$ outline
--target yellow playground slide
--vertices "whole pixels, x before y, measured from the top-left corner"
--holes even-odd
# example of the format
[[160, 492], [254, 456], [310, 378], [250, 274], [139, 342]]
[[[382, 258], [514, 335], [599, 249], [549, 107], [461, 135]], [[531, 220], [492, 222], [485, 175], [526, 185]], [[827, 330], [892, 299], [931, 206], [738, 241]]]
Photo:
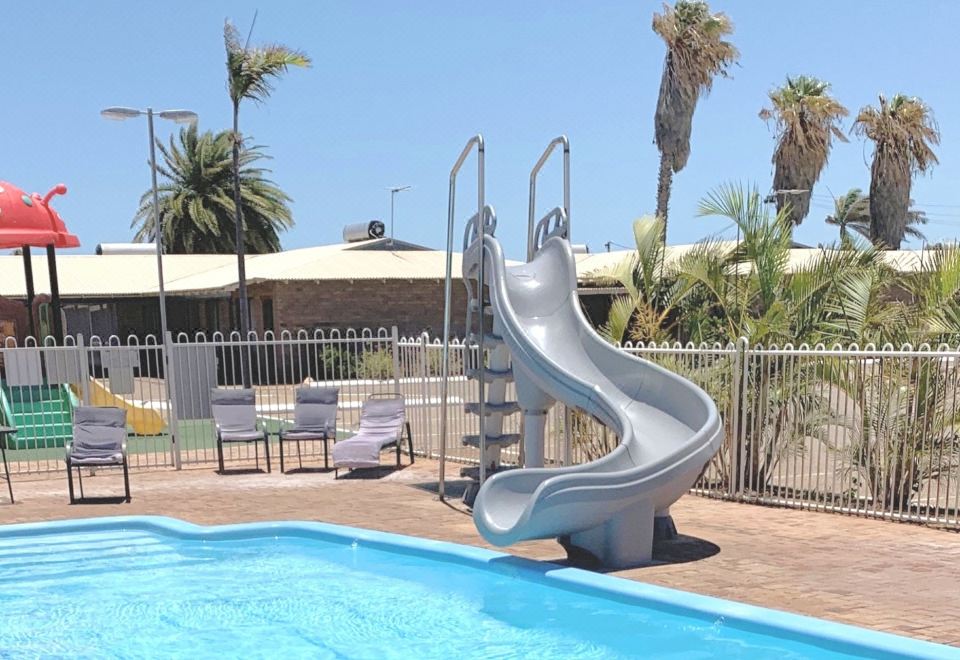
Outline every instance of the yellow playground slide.
[[[133, 404], [121, 396], [113, 393], [96, 379], [90, 377], [89, 388], [90, 404], [96, 406], [111, 406], [120, 408], [127, 411], [127, 423], [134, 434], [148, 436], [161, 434], [166, 426], [162, 417], [158, 411], [139, 405]], [[78, 395], [76, 386], [72, 386]]]

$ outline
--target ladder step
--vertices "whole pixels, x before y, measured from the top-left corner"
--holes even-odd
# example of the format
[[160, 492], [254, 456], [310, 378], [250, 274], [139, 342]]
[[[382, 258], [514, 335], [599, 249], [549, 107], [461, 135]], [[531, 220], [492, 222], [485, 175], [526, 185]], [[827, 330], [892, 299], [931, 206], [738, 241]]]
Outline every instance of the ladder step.
[[[513, 373], [512, 369], [507, 369], [502, 371], [485, 368], [484, 371], [484, 381], [488, 383], [498, 380], [505, 380], [509, 382], [513, 382]], [[466, 371], [466, 377], [471, 380], [477, 380], [479, 377], [479, 370], [475, 368], [468, 368]]]
[[[485, 346], [493, 348], [494, 347], [503, 344], [504, 340], [501, 336], [491, 333], [484, 333], [483, 337]], [[479, 338], [477, 333], [470, 333], [467, 337], [467, 341], [468, 345], [474, 346], [479, 343]]]
[[[486, 442], [487, 447], [495, 446], [502, 447], [511, 446], [520, 442], [522, 436], [518, 433], [511, 433], [495, 436], [487, 435]], [[479, 434], [474, 434], [470, 435], [466, 435], [462, 437], [462, 445], [479, 448]]]
[[[476, 313], [479, 309], [479, 304], [478, 300], [474, 298], [470, 300], [469, 305], [469, 310]], [[492, 306], [488, 304], [484, 304], [484, 313], [487, 315], [492, 316], [493, 314]]]
[[[502, 414], [506, 415], [519, 412], [520, 408], [518, 402], [513, 401], [501, 403], [486, 403], [484, 412], [488, 416], [494, 414]], [[480, 415], [480, 404], [476, 402], [465, 403], [464, 409], [466, 413]]]

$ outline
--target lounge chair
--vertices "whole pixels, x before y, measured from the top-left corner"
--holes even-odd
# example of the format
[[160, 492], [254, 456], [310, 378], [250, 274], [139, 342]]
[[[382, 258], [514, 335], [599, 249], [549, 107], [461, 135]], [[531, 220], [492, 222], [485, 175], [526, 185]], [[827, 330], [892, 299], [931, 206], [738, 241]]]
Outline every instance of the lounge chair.
[[336, 438], [336, 424], [339, 388], [329, 387], [301, 386], [295, 390], [294, 426], [281, 430], [278, 435], [279, 441], [281, 473], [285, 473], [284, 462], [284, 443], [292, 441], [296, 443], [299, 466], [302, 470], [301, 441], [322, 441], [324, 446], [324, 469], [329, 469], [328, 441]]
[[211, 392], [211, 408], [216, 427], [216, 439], [219, 469], [220, 474], [225, 474], [223, 443], [254, 443], [256, 469], [259, 470], [259, 457], [257, 443], [264, 443], [267, 473], [271, 471], [268, 433], [258, 428], [254, 389], [226, 389], [214, 388]]
[[[125, 502], [131, 502], [126, 443], [127, 436], [126, 423], [126, 411], [115, 407], [94, 407], [82, 406], [74, 409], [72, 440], [66, 445], [65, 458], [68, 476], [68, 485], [70, 504], [84, 501], [81, 467], [123, 467]], [[75, 497], [72, 476], [73, 467], [77, 468], [80, 491], [80, 499]]]
[[340, 468], [360, 469], [365, 468], [380, 468], [380, 451], [391, 446], [396, 446], [396, 460], [397, 468], [401, 467], [401, 446], [405, 430], [411, 465], [414, 461], [412, 437], [409, 423], [405, 419], [405, 408], [403, 396], [399, 394], [370, 395], [362, 408], [359, 429], [355, 435], [345, 440], [335, 443], [332, 451], [336, 477]]

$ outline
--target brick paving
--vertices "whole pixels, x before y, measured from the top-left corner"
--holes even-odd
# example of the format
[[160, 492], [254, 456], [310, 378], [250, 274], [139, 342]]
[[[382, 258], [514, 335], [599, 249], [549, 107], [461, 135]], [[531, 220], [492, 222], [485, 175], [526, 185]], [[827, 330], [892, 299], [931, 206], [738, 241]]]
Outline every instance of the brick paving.
[[[686, 496], [671, 510], [682, 537], [656, 547], [653, 565], [614, 573], [618, 576], [960, 646], [960, 533], [838, 515], [739, 504]], [[102, 503], [68, 506], [64, 474], [14, 478], [16, 505], [8, 505], [5, 491], [0, 493], [0, 523], [131, 514], [161, 514], [203, 524], [268, 520], [317, 520], [488, 547], [476, 531], [468, 511], [455, 498], [443, 504], [436, 498], [437, 464], [426, 460], [380, 478], [347, 478], [336, 481], [327, 473], [216, 475], [210, 468], [132, 473], [132, 504]], [[564, 561], [563, 551], [554, 541], [536, 541], [513, 546], [506, 551], [532, 559]], [[121, 481], [114, 471], [83, 479], [88, 495], [116, 493]]]

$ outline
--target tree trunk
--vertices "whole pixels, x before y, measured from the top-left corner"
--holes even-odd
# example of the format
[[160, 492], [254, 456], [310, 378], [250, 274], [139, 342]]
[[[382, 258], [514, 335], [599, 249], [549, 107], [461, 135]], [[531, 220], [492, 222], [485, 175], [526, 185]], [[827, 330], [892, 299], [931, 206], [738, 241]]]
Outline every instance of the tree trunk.
[[875, 155], [871, 170], [870, 201], [870, 237], [875, 246], [887, 250], [899, 250], [905, 234], [909, 209], [912, 178], [909, 161], [903, 154], [892, 154], [888, 149]]
[[[238, 125], [239, 115], [239, 105], [235, 103], [233, 114], [233, 183], [236, 220], [235, 233], [235, 247], [237, 258], [238, 276], [239, 318], [241, 341], [246, 341], [250, 330], [250, 322], [245, 271], [245, 236], [241, 200], [240, 171], [240, 137]], [[249, 356], [245, 347], [241, 345], [241, 361], [242, 383], [245, 388], [251, 387], [250, 363]]]
[[665, 155], [661, 153], [660, 165], [658, 181], [656, 215], [663, 220], [663, 239], [666, 245], [669, 200], [672, 183], [673, 170]]

